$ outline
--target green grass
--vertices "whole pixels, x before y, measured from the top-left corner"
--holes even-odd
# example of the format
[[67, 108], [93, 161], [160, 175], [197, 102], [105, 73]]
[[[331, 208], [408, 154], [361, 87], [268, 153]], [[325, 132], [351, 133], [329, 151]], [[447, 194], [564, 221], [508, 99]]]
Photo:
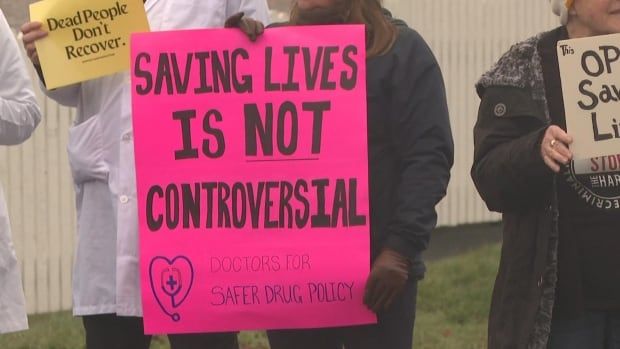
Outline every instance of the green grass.
[[[499, 245], [493, 245], [484, 247], [464, 255], [429, 264], [427, 276], [420, 284], [415, 331], [415, 349], [474, 349], [485, 348], [487, 318], [492, 287], [499, 259]], [[0, 349], [79, 349], [84, 348], [83, 332], [80, 320], [71, 316], [68, 312], [30, 316], [30, 331], [0, 336]], [[263, 332], [243, 332], [240, 337], [242, 349], [269, 349]], [[161, 349], [168, 348], [167, 339], [160, 337], [155, 337], [150, 349]]]
[[427, 276], [421, 283], [417, 300], [417, 307], [416, 322], [414, 332], [414, 349], [486, 349], [487, 321], [493, 284], [497, 270], [500, 252], [500, 245], [490, 245], [464, 255], [439, 261], [429, 265]]

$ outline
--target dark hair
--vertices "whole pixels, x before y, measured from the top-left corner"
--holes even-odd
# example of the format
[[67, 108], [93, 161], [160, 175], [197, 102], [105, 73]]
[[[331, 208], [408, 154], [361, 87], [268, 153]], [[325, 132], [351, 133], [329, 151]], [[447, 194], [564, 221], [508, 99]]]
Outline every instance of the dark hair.
[[304, 11], [299, 10], [295, 2], [292, 8], [290, 18], [290, 23], [294, 25], [329, 24], [343, 23], [344, 24], [364, 24], [366, 29], [366, 52], [368, 58], [385, 54], [390, 50], [396, 39], [397, 29], [392, 23], [389, 17], [385, 15], [381, 4], [381, 0], [336, 0], [335, 4], [329, 9], [324, 9]]

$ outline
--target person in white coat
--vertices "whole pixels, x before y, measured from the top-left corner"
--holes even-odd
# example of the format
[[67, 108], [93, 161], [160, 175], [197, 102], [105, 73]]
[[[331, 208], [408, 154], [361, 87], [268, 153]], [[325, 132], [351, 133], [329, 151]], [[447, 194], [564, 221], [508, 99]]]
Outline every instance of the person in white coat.
[[[73, 291], [74, 315], [82, 316], [86, 335], [87, 349], [110, 348], [140, 349], [149, 347], [150, 337], [143, 334], [138, 253], [138, 226], [130, 94], [131, 90], [129, 73], [125, 72], [53, 90], [45, 90], [47, 95], [64, 105], [78, 107], [77, 119], [69, 134], [68, 153], [76, 189], [78, 243], [74, 271]], [[222, 27], [228, 17], [238, 11], [268, 22], [269, 14], [266, 0], [146, 0], [145, 5], [151, 31], [214, 27]], [[197, 348], [234, 348], [238, 346], [235, 333], [203, 335], [168, 335], [172, 348], [186, 349]], [[36, 68], [40, 71], [34, 42], [46, 35], [39, 23], [32, 22], [22, 25], [24, 45]]]
[[[23, 142], [30, 136], [42, 117], [32, 88], [32, 83], [27, 72], [26, 67], [13, 33], [0, 9], [0, 145], [14, 145]], [[23, 330], [28, 328], [23, 290], [16, 257], [11, 238], [10, 222], [2, 188], [0, 185], [0, 333], [5, 333]]]

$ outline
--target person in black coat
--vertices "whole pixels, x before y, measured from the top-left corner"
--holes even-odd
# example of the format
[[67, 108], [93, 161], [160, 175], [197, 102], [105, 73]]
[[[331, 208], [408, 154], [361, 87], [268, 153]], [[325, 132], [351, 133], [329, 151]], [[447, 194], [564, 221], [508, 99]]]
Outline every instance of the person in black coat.
[[[569, 147], [574, 138], [567, 132], [557, 49], [558, 41], [620, 32], [620, 0], [552, 0], [553, 11], [561, 18], [562, 26], [515, 44], [480, 80], [476, 86], [481, 102], [474, 134], [475, 143], [474, 162], [471, 173], [475, 184], [489, 209], [503, 213], [503, 243], [500, 265], [494, 289], [489, 319], [488, 344], [489, 349], [527, 348], [546, 349], [617, 348], [620, 335], [620, 261], [618, 257], [620, 209], [620, 173], [617, 169], [619, 154], [607, 154], [591, 159], [574, 159]], [[604, 169], [602, 162], [616, 163], [616, 169]]]
[[[425, 270], [421, 254], [428, 246], [430, 234], [437, 222], [436, 205], [445, 196], [453, 160], [453, 145], [443, 80], [436, 59], [422, 37], [403, 22], [392, 18], [378, 0], [297, 0], [293, 5], [289, 22], [275, 25], [280, 26], [336, 24], [365, 24], [366, 30], [369, 176], [372, 268], [366, 284], [364, 303], [378, 315], [378, 324], [343, 328], [267, 331], [272, 349], [297, 348], [328, 349], [345, 347], [349, 349], [374, 348], [408, 349], [412, 347], [417, 287], [417, 281], [423, 277]], [[240, 15], [228, 20], [228, 27], [239, 27], [253, 39], [263, 31], [261, 24]]]

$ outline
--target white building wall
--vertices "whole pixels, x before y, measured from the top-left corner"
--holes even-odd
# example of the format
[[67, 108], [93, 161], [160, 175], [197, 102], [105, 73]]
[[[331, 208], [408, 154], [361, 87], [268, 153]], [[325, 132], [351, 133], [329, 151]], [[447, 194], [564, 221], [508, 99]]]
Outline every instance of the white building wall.
[[[473, 87], [476, 80], [512, 44], [537, 32], [552, 28], [556, 22], [545, 0], [386, 0], [385, 4], [396, 16], [404, 19], [424, 36], [435, 53], [442, 68], [447, 90], [456, 150], [455, 164], [448, 195], [439, 206], [439, 225], [451, 225], [498, 220], [498, 215], [490, 214], [479, 198], [470, 180], [469, 171], [473, 157], [472, 131], [479, 101]], [[75, 236], [75, 212], [72, 187], [65, 149], [69, 127], [74, 117], [74, 111], [57, 105], [39, 95], [44, 117], [33, 138], [19, 147], [0, 147], [0, 180], [4, 186], [11, 216], [14, 240], [22, 271], [29, 313], [39, 313], [71, 308], [71, 273]]]
[[439, 205], [439, 225], [454, 225], [498, 220], [501, 216], [489, 212], [477, 193], [470, 177], [469, 173], [473, 159], [473, 137], [472, 132], [476, 119], [479, 100], [474, 89], [475, 82], [510, 46], [539, 32], [551, 29], [558, 24], [558, 20], [551, 12], [548, 1], [541, 0], [384, 0], [385, 6], [392, 11], [395, 17], [404, 19], [426, 39], [436, 56], [441, 67], [446, 85], [452, 127], [455, 143], [455, 161], [447, 197]]
[[71, 309], [71, 275], [75, 236], [75, 216], [74, 193], [66, 152], [68, 130], [74, 117], [74, 110], [59, 105], [44, 97], [36, 86], [39, 103], [43, 114], [41, 123], [30, 140], [19, 146], [7, 147], [0, 147], [0, 180], [5, 192], [13, 234], [13, 240], [20, 263], [29, 314], [61, 310]]

